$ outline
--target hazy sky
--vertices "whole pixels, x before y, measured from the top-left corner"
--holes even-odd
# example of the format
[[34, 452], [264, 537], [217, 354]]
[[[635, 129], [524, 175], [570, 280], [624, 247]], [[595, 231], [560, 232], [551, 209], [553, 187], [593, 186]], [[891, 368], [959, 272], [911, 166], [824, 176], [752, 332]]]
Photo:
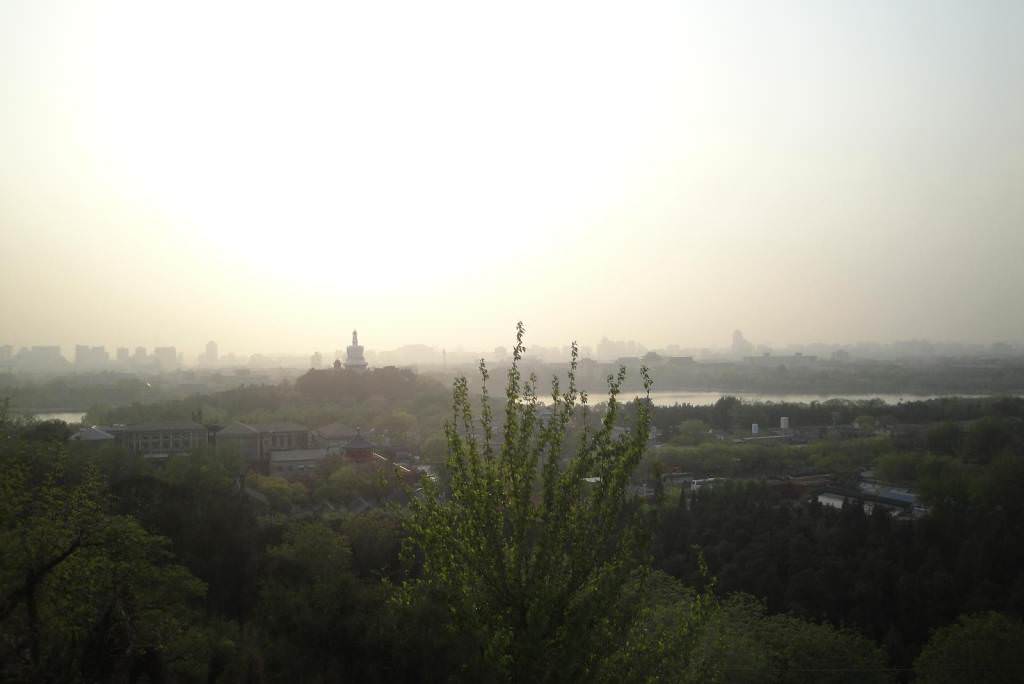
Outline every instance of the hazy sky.
[[653, 2], [190, 2], [1, 0], [0, 10], [0, 344], [176, 345], [190, 355], [212, 338], [226, 351], [334, 351], [357, 326], [367, 347], [386, 348], [412, 342], [486, 349], [510, 342], [515, 320], [525, 320], [537, 344], [630, 337], [646, 344], [725, 345], [737, 326], [754, 342], [849, 341], [863, 339], [1024, 340], [1024, 3], [957, 0], [715, 3]]

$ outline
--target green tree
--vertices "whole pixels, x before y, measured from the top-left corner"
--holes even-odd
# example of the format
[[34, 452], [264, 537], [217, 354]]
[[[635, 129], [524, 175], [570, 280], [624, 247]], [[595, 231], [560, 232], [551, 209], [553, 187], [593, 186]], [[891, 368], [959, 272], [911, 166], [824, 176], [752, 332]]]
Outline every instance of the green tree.
[[418, 426], [418, 422], [416, 417], [407, 411], [399, 409], [391, 412], [382, 418], [378, 423], [378, 427], [382, 428], [393, 444], [403, 445], [408, 443], [416, 431]]
[[935, 631], [914, 664], [914, 670], [921, 684], [939, 684], [959, 682], [1016, 683], [1024, 681], [1024, 623], [997, 613], [990, 612], [981, 614], [960, 617], [957, 622]]
[[717, 428], [723, 430], [727, 430], [731, 429], [737, 412], [742, 405], [741, 401], [736, 396], [721, 396], [715, 403], [712, 408], [711, 415], [712, 424]]
[[957, 423], [950, 421], [946, 421], [929, 428], [926, 434], [926, 446], [932, 453], [954, 456], [959, 453], [963, 442], [963, 432]]
[[708, 439], [710, 427], [703, 421], [698, 419], [690, 419], [682, 422], [678, 427], [674, 443], [684, 446], [696, 446]]
[[316, 490], [317, 498], [345, 504], [353, 503], [358, 497], [370, 503], [383, 503], [391, 493], [398, 491], [400, 483], [393, 466], [384, 462], [375, 461], [364, 463], [344, 463], [336, 468]]
[[421, 459], [424, 463], [433, 464], [444, 464], [447, 453], [447, 438], [442, 434], [432, 434], [424, 440], [421, 446]]
[[859, 429], [866, 432], [874, 432], [877, 428], [877, 421], [875, 417], [870, 415], [860, 415], [852, 423]]
[[403, 531], [402, 519], [405, 512], [397, 507], [393, 509], [381, 508], [370, 509], [360, 514], [347, 516], [343, 520], [341, 531], [351, 545], [353, 570], [362, 578], [399, 578], [401, 574], [400, 554]]
[[376, 650], [374, 620], [384, 605], [380, 585], [363, 585], [351, 571], [351, 551], [346, 539], [322, 522], [303, 522], [286, 526], [282, 544], [268, 549], [266, 574], [260, 589], [259, 610], [260, 623], [265, 631], [264, 651], [271, 678], [292, 681], [320, 682], [353, 680], [364, 681], [369, 678], [361, 666], [362, 661], [373, 661], [371, 654]]
[[110, 514], [106, 487], [93, 466], [70, 463], [60, 446], [23, 443], [5, 445], [0, 460], [0, 676], [23, 680], [97, 680], [126, 679], [131, 670], [157, 681], [164, 678], [200, 679], [206, 668], [211, 640], [202, 627], [199, 610], [206, 587], [184, 568], [174, 563], [165, 540], [148, 533], [132, 518]]
[[306, 488], [301, 482], [290, 482], [283, 478], [275, 476], [264, 476], [257, 473], [250, 473], [245, 480], [246, 486], [266, 496], [270, 506], [273, 510], [286, 513], [290, 511], [293, 505], [303, 503], [309, 497]]
[[[617, 601], [623, 589], [644, 566], [642, 552], [647, 537], [627, 499], [627, 485], [647, 442], [650, 423], [648, 403], [639, 402], [635, 429], [616, 438], [612, 435], [620, 407], [617, 397], [626, 370], [610, 377], [607, 408], [598, 425], [590, 426], [586, 395], [575, 388], [578, 349], [573, 343], [567, 390], [563, 392], [556, 376], [552, 381], [550, 419], [539, 419], [535, 377], [521, 378], [524, 328], [520, 322], [507, 381], [502, 439], [495, 445], [495, 423], [487, 390], [488, 373], [483, 362], [480, 419], [474, 420], [467, 380], [463, 376], [454, 382], [453, 419], [446, 426], [450, 491], [442, 492], [431, 480], [424, 481], [424, 496], [413, 503], [409, 529], [415, 549], [422, 553], [422, 579], [405, 585], [407, 601], [421, 593], [440, 592], [449, 603], [452, 628], [477, 640], [480, 661], [467, 666], [467, 676], [533, 681], [589, 679], [595, 675], [608, 648], [628, 630], [635, 608]], [[576, 420], [582, 425], [577, 447], [565, 458], [562, 451], [568, 427]], [[651, 383], [645, 367], [641, 372], [648, 394]]]
[[786, 615], [768, 616], [762, 603], [749, 595], [735, 594], [724, 599], [713, 609], [701, 632], [686, 681], [702, 682], [707, 681], [808, 683], [887, 682], [893, 679], [887, 668], [884, 651], [876, 644], [856, 633]]
[[987, 416], [975, 422], [968, 430], [964, 438], [964, 444], [965, 460], [976, 463], [985, 464], [989, 463], [995, 455], [1010, 445], [1012, 440], [1012, 434], [1005, 419], [992, 416]]

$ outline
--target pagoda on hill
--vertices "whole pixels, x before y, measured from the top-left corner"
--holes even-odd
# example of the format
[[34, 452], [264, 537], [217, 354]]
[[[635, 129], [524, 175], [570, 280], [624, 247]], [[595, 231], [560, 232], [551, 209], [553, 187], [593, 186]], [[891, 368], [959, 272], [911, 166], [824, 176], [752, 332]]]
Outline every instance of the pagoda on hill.
[[346, 354], [345, 368], [351, 370], [355, 370], [359, 371], [366, 370], [368, 365], [364, 357], [364, 347], [358, 343], [358, 338], [357, 331], [353, 329], [352, 338], [352, 344], [347, 347]]

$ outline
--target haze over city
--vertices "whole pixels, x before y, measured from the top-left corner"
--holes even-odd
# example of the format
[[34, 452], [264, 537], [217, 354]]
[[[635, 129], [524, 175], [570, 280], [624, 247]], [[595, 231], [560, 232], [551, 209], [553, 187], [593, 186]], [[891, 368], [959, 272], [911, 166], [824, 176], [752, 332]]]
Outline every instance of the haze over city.
[[479, 1], [0, 0], [0, 682], [273, 684], [346, 682], [976, 684], [1024, 681], [1024, 0]]
[[631, 10], [593, 3], [519, 3], [513, 8], [467, 3], [388, 5], [216, 3], [12, 2], [0, 5], [0, 203], [2, 344], [172, 345], [197, 353], [211, 337], [237, 353], [332, 351], [358, 326], [380, 350], [412, 343], [485, 350], [510, 343], [514, 321], [527, 320], [536, 344], [634, 338], [649, 347], [724, 345], [735, 328], [770, 344], [925, 338], [981, 343], [1024, 341], [1024, 318], [1014, 314], [1024, 293], [1024, 194], [1023, 4], [1015, 2], [799, 3], [651, 3]]

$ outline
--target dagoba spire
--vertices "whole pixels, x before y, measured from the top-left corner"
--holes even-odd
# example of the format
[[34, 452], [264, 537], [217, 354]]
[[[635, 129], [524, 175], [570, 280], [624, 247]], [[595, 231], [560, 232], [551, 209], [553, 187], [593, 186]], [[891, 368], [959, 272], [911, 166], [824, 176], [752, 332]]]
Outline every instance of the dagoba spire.
[[347, 351], [345, 365], [346, 369], [355, 370], [365, 370], [368, 364], [365, 360], [363, 350], [363, 346], [359, 345], [357, 331], [353, 329], [352, 336], [352, 344], [347, 347]]

